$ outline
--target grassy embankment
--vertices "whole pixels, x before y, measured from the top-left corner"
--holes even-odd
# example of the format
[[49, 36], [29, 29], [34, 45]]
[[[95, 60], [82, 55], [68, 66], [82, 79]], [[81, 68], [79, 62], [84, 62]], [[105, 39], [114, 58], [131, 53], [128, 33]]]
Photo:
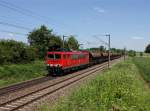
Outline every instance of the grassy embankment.
[[147, 82], [148, 83], [150, 83], [150, 58], [148, 58], [142, 57], [144, 58], [140, 57], [136, 57], [134, 58], [133, 59], [133, 60], [135, 64], [139, 69], [140, 73], [142, 76]]
[[103, 74], [98, 75], [95, 79], [82, 86], [77, 90], [72, 93], [71, 96], [63, 98], [51, 108], [47, 104], [43, 105], [39, 108], [39, 111], [48, 111], [52, 110], [53, 111], [150, 111], [150, 91], [145, 82], [141, 77], [138, 69], [131, 60], [127, 60], [126, 62], [119, 63], [110, 70], [103, 72]]
[[6, 65], [0, 66], [0, 87], [6, 86], [14, 83], [20, 82], [34, 78], [38, 77], [43, 76], [47, 73], [45, 65], [43, 61], [35, 61], [35, 62], [27, 64], [18, 64]]

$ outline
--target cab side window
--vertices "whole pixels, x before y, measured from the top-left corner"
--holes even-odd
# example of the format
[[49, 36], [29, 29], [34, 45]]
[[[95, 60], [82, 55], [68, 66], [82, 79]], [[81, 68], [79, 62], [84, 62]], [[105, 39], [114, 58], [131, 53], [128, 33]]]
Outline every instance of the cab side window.
[[63, 56], [63, 59], [67, 59], [67, 55], [65, 53]]
[[78, 59], [78, 55], [77, 54], [73, 54], [71, 57], [72, 60], [77, 60]]
[[70, 59], [70, 55], [68, 53], [66, 57], [68, 58], [66, 59]]
[[55, 54], [55, 59], [61, 59], [61, 55], [59, 54]]
[[81, 54], [79, 55], [80, 59], [81, 59], [85, 58], [85, 54]]

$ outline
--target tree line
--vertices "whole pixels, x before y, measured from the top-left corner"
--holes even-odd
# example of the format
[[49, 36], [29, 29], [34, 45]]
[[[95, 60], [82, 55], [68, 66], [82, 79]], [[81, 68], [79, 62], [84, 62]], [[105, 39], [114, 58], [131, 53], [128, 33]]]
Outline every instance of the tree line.
[[0, 40], [0, 64], [18, 63], [26, 63], [32, 61], [34, 61], [36, 57], [37, 56], [35, 52], [37, 51], [37, 49], [31, 46], [29, 46], [26, 44], [25, 43], [12, 40]]
[[150, 53], [150, 44], [148, 44], [145, 49], [145, 53]]
[[[25, 43], [13, 40], [5, 40], [1, 39], [0, 42], [0, 64], [19, 63], [26, 63], [34, 61], [36, 59], [44, 59], [45, 56], [47, 51], [48, 51], [51, 46], [58, 45], [61, 47], [63, 46], [63, 42], [62, 37], [53, 33], [53, 30], [47, 28], [46, 26], [42, 25], [42, 26], [38, 28], [33, 30], [34, 31], [29, 32], [28, 37], [28, 43], [30, 44], [25, 44]], [[79, 44], [75, 37], [72, 34], [70, 37], [69, 35], [65, 41], [64, 39], [64, 48], [66, 49], [79, 50]], [[87, 50], [95, 52], [100, 52], [98, 51], [104, 52], [108, 52], [104, 46], [101, 46], [97, 48], [93, 48], [87, 49]], [[111, 52], [116, 53], [124, 54], [124, 50], [121, 49], [111, 48]], [[132, 50], [127, 51], [127, 52], [129, 56], [134, 56], [136, 55], [136, 51]], [[150, 44], [146, 47], [145, 51], [146, 53], [150, 53]], [[142, 51], [139, 55], [143, 55]]]
[[[60, 45], [61, 48], [63, 44], [63, 42], [62, 37], [53, 33], [53, 30], [47, 28], [47, 27], [43, 25], [39, 28], [35, 29], [31, 32], [29, 32], [28, 37], [28, 43], [30, 44], [25, 44], [25, 43], [13, 40], [5, 40], [1, 39], [0, 42], [0, 64], [18, 63], [26, 63], [34, 61], [36, 59], [44, 59], [45, 55], [49, 48], [50, 47], [54, 45]], [[64, 48], [72, 49], [74, 50], [78, 50], [79, 48], [79, 44], [78, 42], [72, 34], [71, 36], [67, 36], [69, 37], [64, 41]]]

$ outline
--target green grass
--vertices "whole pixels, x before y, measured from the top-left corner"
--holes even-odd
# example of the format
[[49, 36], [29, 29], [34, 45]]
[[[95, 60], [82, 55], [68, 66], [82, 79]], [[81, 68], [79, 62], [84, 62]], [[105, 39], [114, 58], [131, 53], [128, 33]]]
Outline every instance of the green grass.
[[63, 98], [57, 103], [53, 106], [51, 107], [50, 108], [48, 104], [45, 104], [39, 108], [39, 111], [90, 111], [150, 111], [150, 91], [145, 84], [145, 82], [141, 77], [137, 68], [130, 59], [125, 62], [119, 63], [119, 64], [115, 66], [110, 70], [103, 72], [103, 74], [98, 75], [94, 80], [90, 81], [85, 85], [82, 86], [76, 90], [71, 94], [71, 96]]
[[150, 54], [148, 53], [144, 53], [144, 57], [150, 57]]
[[140, 72], [140, 73], [145, 80], [149, 83], [150, 83], [150, 58], [142, 57], [137, 57], [133, 58], [133, 60], [135, 64], [138, 68]]
[[44, 65], [44, 61], [35, 61], [34, 63], [24, 64], [18, 64], [6, 65], [0, 66], [0, 87], [6, 86], [12, 84], [19, 82], [20, 82], [31, 79], [38, 77], [43, 76], [47, 73], [45, 63]]

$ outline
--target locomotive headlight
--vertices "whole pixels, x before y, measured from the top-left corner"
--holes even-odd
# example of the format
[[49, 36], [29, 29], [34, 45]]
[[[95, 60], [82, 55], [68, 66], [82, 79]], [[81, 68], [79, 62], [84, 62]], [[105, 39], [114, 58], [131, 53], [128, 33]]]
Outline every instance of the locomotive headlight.
[[63, 65], [59, 64], [59, 68], [60, 67]]
[[61, 67], [63, 65], [59, 64], [54, 64], [55, 67]]
[[54, 64], [50, 64], [51, 68], [53, 65]]
[[46, 65], [52, 67], [54, 65], [52, 64], [48, 64]]
[[57, 64], [53, 65], [56, 67], [59, 65]]

